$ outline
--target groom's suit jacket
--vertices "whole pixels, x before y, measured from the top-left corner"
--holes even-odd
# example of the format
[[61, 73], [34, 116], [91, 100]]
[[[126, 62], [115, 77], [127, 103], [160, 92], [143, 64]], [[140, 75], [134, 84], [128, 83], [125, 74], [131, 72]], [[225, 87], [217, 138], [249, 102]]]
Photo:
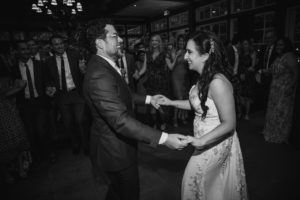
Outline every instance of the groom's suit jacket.
[[93, 120], [91, 130], [91, 154], [90, 154], [93, 165], [96, 165], [107, 171], [117, 171], [125, 168], [137, 162], [137, 155], [136, 151], [137, 147], [137, 140], [148, 144], [153, 147], [156, 147], [161, 136], [161, 132], [143, 124], [135, 119], [133, 107], [135, 101], [136, 102], [145, 103], [145, 96], [132, 95], [130, 90], [124, 79], [121, 76], [106, 60], [99, 56], [93, 55], [89, 61], [86, 74], [84, 79], [83, 90], [84, 97], [90, 109]]

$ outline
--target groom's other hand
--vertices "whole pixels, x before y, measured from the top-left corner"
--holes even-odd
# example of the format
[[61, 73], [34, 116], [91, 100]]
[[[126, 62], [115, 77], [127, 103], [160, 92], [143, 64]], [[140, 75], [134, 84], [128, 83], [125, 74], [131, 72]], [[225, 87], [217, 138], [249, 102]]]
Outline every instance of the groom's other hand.
[[163, 144], [164, 145], [171, 149], [181, 149], [187, 146], [188, 145], [187, 138], [186, 136], [179, 134], [168, 134], [168, 138], [167, 139]]

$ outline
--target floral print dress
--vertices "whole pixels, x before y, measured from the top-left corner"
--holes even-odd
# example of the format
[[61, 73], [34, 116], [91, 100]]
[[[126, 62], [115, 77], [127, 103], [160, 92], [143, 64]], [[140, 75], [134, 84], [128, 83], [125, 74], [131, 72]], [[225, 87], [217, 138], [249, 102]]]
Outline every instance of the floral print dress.
[[[242, 155], [236, 131], [233, 134], [225, 139], [221, 142], [205, 149], [201, 150], [196, 149], [190, 159], [185, 170], [182, 183], [182, 200], [244, 200], [248, 199], [246, 182]], [[189, 98], [193, 109], [195, 110], [194, 129], [194, 136], [198, 138], [206, 134], [219, 125], [220, 121], [216, 107], [212, 99], [207, 98], [206, 104], [209, 108], [206, 118], [203, 121], [201, 117], [202, 112], [197, 86], [193, 86], [190, 92]]]
[[297, 79], [294, 79], [291, 77], [296, 75], [295, 71], [288, 67], [286, 58], [287, 54], [286, 54], [281, 57], [277, 58], [271, 66], [272, 80], [270, 88], [269, 98], [268, 103], [264, 129], [263, 133], [264, 137], [267, 142], [278, 143], [288, 143], [290, 133], [292, 126], [293, 117], [293, 113], [297, 82]]

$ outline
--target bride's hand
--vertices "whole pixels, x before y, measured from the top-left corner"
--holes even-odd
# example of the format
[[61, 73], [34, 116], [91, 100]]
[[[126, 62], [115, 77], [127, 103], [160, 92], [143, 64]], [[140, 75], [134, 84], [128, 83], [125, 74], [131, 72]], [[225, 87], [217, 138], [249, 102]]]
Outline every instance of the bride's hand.
[[167, 106], [171, 105], [171, 103], [172, 101], [166, 97], [162, 95], [161, 95], [159, 99], [157, 101], [158, 104], [161, 105]]
[[190, 142], [190, 144], [196, 148], [197, 149], [202, 149], [206, 147], [205, 141], [203, 139], [199, 138], [191, 137]]

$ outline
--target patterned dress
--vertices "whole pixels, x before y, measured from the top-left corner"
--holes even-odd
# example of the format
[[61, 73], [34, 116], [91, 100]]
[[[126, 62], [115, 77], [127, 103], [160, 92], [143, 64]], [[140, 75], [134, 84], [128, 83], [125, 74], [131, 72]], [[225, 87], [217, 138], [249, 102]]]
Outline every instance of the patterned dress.
[[29, 149], [29, 144], [26, 135], [25, 130], [18, 111], [13, 101], [8, 99], [2, 98], [0, 96], [0, 162], [3, 163], [10, 162], [21, 152]]
[[3, 94], [12, 87], [12, 82], [10, 77], [10, 73], [3, 68], [3, 65], [0, 64], [0, 123], [0, 163], [8, 163], [15, 159], [18, 154], [25, 150], [29, 150], [29, 145], [25, 131], [25, 129], [18, 110], [16, 106], [14, 97], [8, 98]]
[[[211, 147], [209, 147], [203, 150], [195, 150], [194, 153], [190, 159], [185, 170], [182, 183], [182, 200], [244, 200], [248, 199], [246, 182], [242, 156], [239, 142], [236, 132], [221, 142]], [[194, 128], [194, 136], [199, 138], [209, 132], [220, 124], [219, 116], [215, 105], [212, 99], [207, 98], [206, 104], [209, 108], [206, 118], [203, 121], [201, 117], [202, 111], [199, 98], [197, 86], [193, 86], [190, 92], [190, 103], [195, 111]]]
[[290, 132], [292, 127], [293, 115], [294, 103], [296, 90], [296, 86], [297, 80], [291, 78], [295, 75], [295, 71], [287, 66], [286, 53], [285, 55], [275, 60], [271, 67], [272, 79], [268, 103], [265, 123], [265, 127], [263, 132], [265, 140], [269, 142], [278, 143], [287, 143], [289, 138]]
[[150, 95], [161, 94], [168, 96], [169, 96], [170, 88], [170, 72], [167, 66], [165, 61], [166, 55], [165, 53], [160, 53], [155, 59], [155, 61], [152, 57], [152, 54], [147, 54], [147, 76], [148, 78], [146, 83], [145, 84], [146, 89], [148, 94]]

